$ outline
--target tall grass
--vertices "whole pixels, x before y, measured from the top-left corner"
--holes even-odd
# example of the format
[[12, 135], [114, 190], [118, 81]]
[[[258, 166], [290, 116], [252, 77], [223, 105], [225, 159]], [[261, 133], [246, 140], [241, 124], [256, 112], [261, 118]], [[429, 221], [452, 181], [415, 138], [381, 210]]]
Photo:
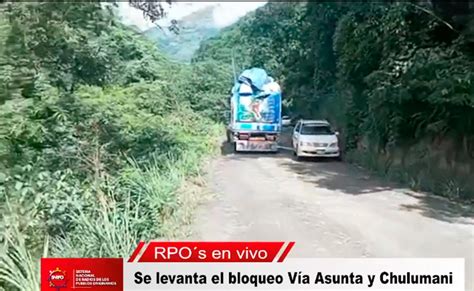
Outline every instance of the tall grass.
[[70, 215], [71, 220], [75, 223], [76, 227], [75, 231], [62, 238], [58, 238], [53, 241], [52, 249], [52, 253], [64, 257], [128, 257], [140, 238], [140, 230], [134, 227], [138, 219], [137, 214], [137, 207], [130, 207], [132, 202], [128, 198], [124, 205], [115, 204], [107, 208], [99, 208], [92, 212], [85, 212], [81, 210], [77, 210]]
[[156, 239], [162, 236], [161, 225], [175, 213], [177, 207], [186, 207], [186, 205], [181, 205], [177, 196], [177, 191], [188, 176], [199, 174], [203, 154], [187, 151], [178, 158], [171, 154], [164, 156], [153, 156], [145, 166], [136, 162], [132, 159], [128, 159], [130, 165], [115, 182], [115, 186], [119, 189], [116, 193], [109, 193], [110, 197], [115, 197], [104, 207], [100, 207], [87, 212], [79, 209], [71, 213], [70, 218], [76, 227], [74, 231], [63, 238], [53, 240], [52, 254], [60, 254], [64, 257], [126, 257], [130, 255], [134, 248], [140, 240]]
[[[0, 282], [4, 282], [0, 286], [0, 291], [2, 287], [9, 287], [21, 291], [35, 291], [40, 289], [39, 260], [33, 256], [25, 241], [24, 235], [16, 228], [14, 228], [8, 233], [4, 233], [4, 244], [0, 246]], [[42, 257], [47, 257], [49, 239], [47, 237], [44, 242], [43, 253]]]
[[[198, 136], [182, 135], [182, 147], [170, 150], [167, 154], [152, 154], [146, 162], [129, 158], [125, 159], [127, 166], [120, 170], [116, 176], [103, 181], [100, 186], [100, 195], [90, 197], [87, 206], [69, 207], [66, 218], [69, 226], [65, 233], [49, 238], [50, 243], [45, 243], [43, 256], [49, 255], [53, 257], [128, 257], [140, 240], [157, 239], [164, 236], [162, 226], [176, 214], [178, 209], [188, 206], [180, 202], [178, 191], [187, 177], [200, 175], [203, 158], [213, 152], [219, 132], [219, 127], [211, 124], [208, 128], [208, 136]], [[39, 254], [31, 248], [23, 233], [16, 228], [12, 228], [10, 233], [3, 238], [3, 244], [0, 250], [0, 289], [26, 291], [39, 290]], [[3, 209], [13, 212], [19, 207], [8, 207]], [[41, 204], [37, 204], [38, 209], [30, 211], [41, 213]], [[20, 219], [15, 213], [2, 218], [15, 216]]]
[[[6, 172], [0, 168], [0, 290], [37, 290], [39, 286], [39, 264], [43, 247], [51, 257], [128, 257], [139, 240], [157, 239], [164, 236], [170, 221], [184, 221], [176, 218], [187, 205], [180, 200], [178, 191], [188, 177], [200, 174], [201, 160], [217, 149], [217, 140], [220, 133], [220, 126], [182, 104], [178, 108], [167, 106], [176, 103], [175, 96], [157, 96], [155, 90], [160, 84], [141, 84], [107, 89], [95, 87], [81, 87], [73, 96], [49, 98], [50, 102], [42, 107], [38, 114], [36, 108], [24, 118], [34, 129], [42, 125], [46, 130], [31, 140], [42, 146], [25, 145], [16, 139], [17, 133], [11, 138], [24, 154], [23, 159]], [[64, 114], [64, 118], [52, 117], [38, 120], [38, 116], [49, 116], [54, 112]], [[18, 136], [30, 136], [28, 128]], [[146, 94], [131, 94], [146, 88]], [[14, 121], [8, 118], [8, 124], [15, 125]]]
[[[66, 257], [128, 257], [140, 240], [156, 239], [162, 236], [161, 225], [173, 215], [178, 206], [187, 207], [180, 204], [177, 195], [177, 191], [187, 176], [198, 174], [201, 160], [204, 155], [187, 152], [177, 159], [170, 155], [165, 158], [152, 158], [147, 166], [139, 165], [129, 158], [130, 165], [112, 184], [107, 204], [101, 204], [97, 201], [97, 207], [84, 209], [79, 207], [71, 210], [68, 216], [70, 223], [75, 226], [72, 231], [52, 239], [50, 248], [46, 242], [43, 257], [47, 255], [48, 248], [51, 256]], [[39, 289], [39, 258], [35, 256], [26, 243], [23, 234], [18, 230], [7, 235], [0, 251], [0, 287], [4, 286], [8, 290], [30, 291]]]

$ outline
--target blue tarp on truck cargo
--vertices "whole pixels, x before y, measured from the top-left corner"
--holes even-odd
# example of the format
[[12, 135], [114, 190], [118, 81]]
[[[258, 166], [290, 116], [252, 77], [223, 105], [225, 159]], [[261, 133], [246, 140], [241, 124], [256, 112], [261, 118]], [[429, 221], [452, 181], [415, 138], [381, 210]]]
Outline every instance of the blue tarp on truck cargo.
[[[270, 80], [265, 70], [258, 68], [254, 68], [243, 71], [237, 80], [241, 83], [245, 83], [250, 82], [249, 86], [250, 85], [259, 91], [262, 91], [264, 85], [270, 82]], [[256, 93], [258, 92], [253, 92]]]

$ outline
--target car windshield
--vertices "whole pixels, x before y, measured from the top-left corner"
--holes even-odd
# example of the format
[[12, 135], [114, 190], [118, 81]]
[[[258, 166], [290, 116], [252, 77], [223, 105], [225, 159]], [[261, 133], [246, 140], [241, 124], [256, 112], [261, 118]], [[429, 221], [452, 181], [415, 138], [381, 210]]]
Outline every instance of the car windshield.
[[314, 125], [303, 125], [301, 130], [301, 134], [304, 135], [332, 135], [333, 133], [329, 126]]

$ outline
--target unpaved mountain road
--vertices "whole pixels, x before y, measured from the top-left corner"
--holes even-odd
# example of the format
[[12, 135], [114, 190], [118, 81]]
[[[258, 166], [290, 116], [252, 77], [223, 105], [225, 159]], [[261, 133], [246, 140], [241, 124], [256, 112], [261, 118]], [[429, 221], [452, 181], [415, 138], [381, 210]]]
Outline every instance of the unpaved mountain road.
[[289, 256], [296, 257], [434, 257], [461, 257], [466, 259], [466, 290], [474, 290], [473, 273], [474, 247], [474, 215], [471, 210], [435, 197], [413, 192], [370, 176], [366, 172], [346, 163], [331, 161], [295, 161], [290, 152], [282, 150], [279, 154], [232, 154], [224, 144], [222, 157], [214, 161], [210, 173], [209, 182], [215, 197], [201, 205], [197, 212], [194, 226], [195, 238], [205, 240], [276, 240], [297, 241]]

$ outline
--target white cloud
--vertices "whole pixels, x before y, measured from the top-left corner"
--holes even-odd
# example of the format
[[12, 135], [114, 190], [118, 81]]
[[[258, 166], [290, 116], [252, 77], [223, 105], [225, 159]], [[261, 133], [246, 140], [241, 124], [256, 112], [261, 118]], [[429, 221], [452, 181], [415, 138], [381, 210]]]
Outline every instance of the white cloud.
[[239, 18], [243, 16], [249, 12], [254, 10], [264, 5], [267, 2], [220, 2], [222, 3], [217, 3], [217, 7], [214, 11], [214, 20], [218, 27], [224, 27], [232, 24], [238, 20]]
[[139, 10], [133, 8], [129, 6], [128, 2], [118, 2], [118, 9], [119, 15], [122, 19], [123, 22], [128, 25], [134, 25], [143, 30], [145, 30], [154, 26], [154, 24], [147, 20], [143, 17], [143, 13]]
[[[217, 6], [214, 12], [214, 20], [217, 26], [222, 27], [228, 26], [236, 21], [247, 13], [265, 4], [267, 2], [176, 2], [171, 5], [164, 4], [165, 11], [167, 12], [167, 17], [159, 21], [157, 24], [164, 26], [168, 25], [171, 19], [176, 19], [178, 20], [206, 6]], [[134, 25], [143, 30], [145, 30], [154, 26], [154, 24], [144, 18], [142, 12], [129, 6], [127, 2], [119, 2], [119, 13], [125, 23], [129, 25]]]

